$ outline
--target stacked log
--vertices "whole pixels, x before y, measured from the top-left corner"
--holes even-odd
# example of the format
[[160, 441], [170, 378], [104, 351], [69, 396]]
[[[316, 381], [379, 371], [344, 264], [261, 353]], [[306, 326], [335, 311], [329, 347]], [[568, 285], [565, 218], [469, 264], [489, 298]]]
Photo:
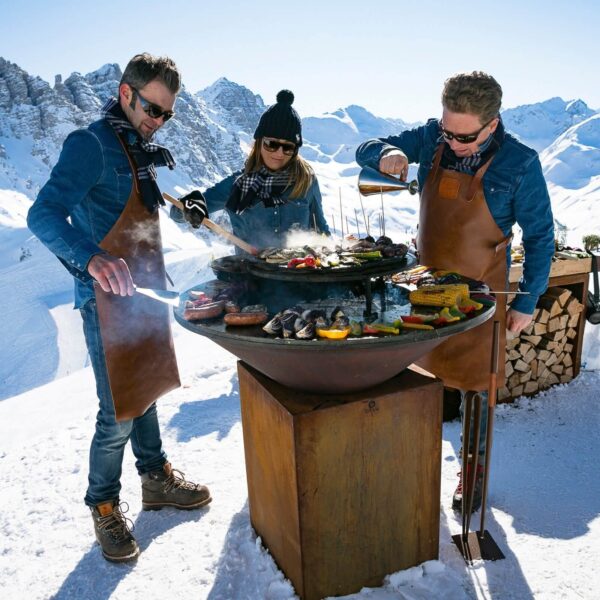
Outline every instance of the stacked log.
[[570, 382], [573, 377], [574, 351], [581, 313], [584, 307], [568, 288], [554, 287], [549, 289], [539, 299], [531, 324], [522, 331], [520, 335], [507, 340], [506, 357], [506, 386], [498, 390], [498, 401], [505, 401], [526, 394], [533, 394], [557, 384]]

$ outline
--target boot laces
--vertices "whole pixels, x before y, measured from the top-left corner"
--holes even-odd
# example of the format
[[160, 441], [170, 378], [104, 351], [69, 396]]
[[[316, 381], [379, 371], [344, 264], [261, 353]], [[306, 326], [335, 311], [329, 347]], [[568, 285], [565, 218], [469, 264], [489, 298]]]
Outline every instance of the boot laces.
[[[476, 473], [475, 486], [477, 487], [481, 480], [483, 475], [483, 465], [478, 464], [476, 469]], [[459, 478], [459, 482], [455, 492], [455, 494], [462, 494], [463, 489], [462, 486], [463, 482], [462, 475], [462, 470], [457, 473]], [[466, 480], [468, 480], [471, 472], [472, 467], [469, 463], [467, 466], [467, 473]]]
[[128, 512], [130, 506], [125, 502], [123, 502], [113, 507], [113, 512], [103, 517], [99, 516], [97, 521], [98, 525], [98, 528], [104, 531], [116, 541], [122, 541], [126, 539], [134, 529], [134, 525], [131, 519], [124, 516], [124, 513]]
[[166, 493], [174, 489], [184, 489], [194, 491], [198, 490], [198, 485], [185, 479], [184, 473], [176, 469], [172, 469], [170, 475], [166, 479], [164, 483], [165, 491]]

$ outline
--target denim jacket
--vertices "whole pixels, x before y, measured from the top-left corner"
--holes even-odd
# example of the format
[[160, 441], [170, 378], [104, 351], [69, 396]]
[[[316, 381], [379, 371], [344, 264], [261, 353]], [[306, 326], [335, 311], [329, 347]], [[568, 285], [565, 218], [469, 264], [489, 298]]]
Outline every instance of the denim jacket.
[[29, 211], [27, 221], [29, 228], [57, 257], [75, 278], [75, 307], [79, 308], [94, 296], [93, 279], [86, 270], [91, 257], [104, 251], [98, 245], [117, 221], [128, 200], [133, 183], [133, 174], [125, 153], [113, 130], [104, 119], [93, 123], [87, 128], [74, 131], [66, 138], [58, 161]]
[[[286, 234], [291, 230], [297, 229], [314, 231], [315, 225], [318, 232], [329, 234], [329, 229], [323, 213], [321, 194], [317, 180], [315, 176], [312, 183], [304, 197], [290, 199], [287, 191], [288, 200], [285, 204], [273, 207], [266, 207], [261, 203], [247, 209], [240, 215], [226, 209], [231, 221], [234, 234], [247, 242], [260, 249], [269, 246], [284, 247]], [[221, 181], [204, 192], [209, 213], [224, 209], [232, 189], [234, 181], [243, 171], [239, 171]]]
[[[525, 255], [523, 274], [519, 289], [530, 294], [518, 295], [511, 305], [513, 309], [526, 314], [532, 314], [539, 296], [546, 290], [552, 257], [554, 253], [554, 224], [550, 200], [537, 153], [506, 133], [503, 142], [483, 177], [484, 196], [492, 217], [506, 236], [510, 233], [514, 224], [518, 223], [524, 233], [522, 238]], [[439, 122], [432, 118], [426, 125], [385, 138], [368, 140], [358, 147], [355, 158], [360, 165], [378, 169], [380, 159], [385, 152], [398, 147], [406, 154], [409, 163], [419, 163], [417, 178], [422, 190], [430, 170], [439, 142], [440, 133]], [[510, 266], [510, 247], [507, 251], [507, 266]]]

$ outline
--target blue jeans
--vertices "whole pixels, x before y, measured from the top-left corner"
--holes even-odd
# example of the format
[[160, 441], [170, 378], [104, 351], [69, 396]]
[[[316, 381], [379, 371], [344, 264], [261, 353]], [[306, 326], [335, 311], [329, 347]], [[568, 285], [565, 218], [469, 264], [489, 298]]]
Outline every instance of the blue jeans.
[[80, 310], [82, 316], [85, 339], [95, 375], [99, 409], [96, 420], [96, 427], [90, 450], [88, 488], [84, 501], [89, 507], [119, 497], [121, 487], [120, 480], [125, 446], [130, 439], [139, 474], [161, 470], [167, 459], [162, 447], [156, 408], [153, 403], [143, 415], [130, 420], [117, 422], [106, 367], [95, 298], [85, 304]]
[[[488, 392], [486, 391], [479, 392], [482, 405], [481, 409], [480, 428], [480, 433], [479, 456], [484, 458], [485, 452], [485, 440], [487, 429], [487, 423], [488, 415], [487, 410]], [[469, 449], [469, 453], [472, 452], [474, 432], [474, 410], [471, 415]], [[460, 408], [461, 420], [465, 419], [464, 418], [465, 391], [461, 390], [461, 403]], [[462, 437], [462, 428], [461, 431], [461, 443], [463, 442]]]

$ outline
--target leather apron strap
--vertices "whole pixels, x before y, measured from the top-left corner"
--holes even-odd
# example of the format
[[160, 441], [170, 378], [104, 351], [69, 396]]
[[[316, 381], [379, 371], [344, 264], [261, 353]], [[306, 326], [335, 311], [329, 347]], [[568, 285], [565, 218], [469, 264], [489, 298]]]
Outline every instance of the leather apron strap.
[[[104, 292], [99, 286], [95, 285], [96, 300], [108, 375], [117, 421], [129, 419], [142, 415], [159, 397], [181, 385], [179, 376], [171, 330], [169, 307], [139, 294], [123, 297]], [[158, 212], [151, 214], [143, 204], [136, 175], [137, 169], [121, 139], [118, 135], [132, 170], [133, 185], [127, 204], [115, 224], [99, 245], [110, 254], [124, 259], [129, 267], [134, 283], [142, 287], [166, 289], [166, 279]]]
[[[418, 240], [417, 245], [421, 264], [458, 272], [468, 277], [486, 282], [493, 290], [507, 290], [506, 248], [513, 237], [504, 235], [495, 222], [486, 203], [482, 183], [482, 178], [493, 158], [480, 168], [474, 176], [439, 167], [444, 145], [440, 145], [430, 172], [421, 195]], [[417, 364], [443, 380], [446, 386], [466, 390], [480, 391], [488, 388], [491, 354], [493, 320], [500, 321], [500, 357], [506, 344], [506, 295], [497, 296], [496, 312], [493, 318], [475, 329], [453, 336], [419, 360]], [[499, 360], [497, 380], [499, 387], [505, 386], [504, 360]]]

